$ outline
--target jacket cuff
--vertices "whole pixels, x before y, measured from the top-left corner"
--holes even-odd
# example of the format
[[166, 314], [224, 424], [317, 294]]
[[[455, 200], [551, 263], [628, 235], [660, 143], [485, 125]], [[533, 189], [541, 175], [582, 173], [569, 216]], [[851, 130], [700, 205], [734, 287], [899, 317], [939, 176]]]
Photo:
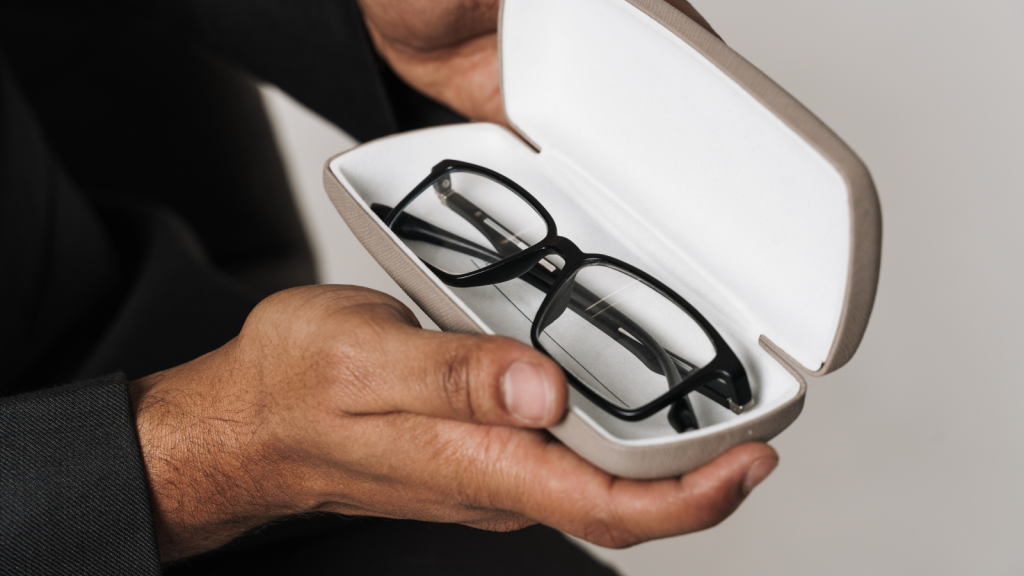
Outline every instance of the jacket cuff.
[[121, 373], [9, 398], [0, 398], [0, 567], [16, 574], [160, 574], [159, 556], [157, 551], [146, 476], [125, 377]]

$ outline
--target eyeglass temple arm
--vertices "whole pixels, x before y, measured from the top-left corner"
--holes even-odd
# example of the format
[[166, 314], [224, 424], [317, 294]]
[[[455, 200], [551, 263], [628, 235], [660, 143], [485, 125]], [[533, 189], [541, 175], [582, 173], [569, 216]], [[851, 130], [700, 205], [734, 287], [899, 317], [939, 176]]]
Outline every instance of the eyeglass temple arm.
[[[522, 240], [516, 232], [510, 230], [473, 203], [457, 192], [452, 188], [450, 179], [446, 179], [432, 185], [441, 203], [454, 212], [478, 230], [494, 247], [504, 258], [517, 254], [530, 246]], [[444, 188], [442, 183], [447, 183], [447, 188]]]
[[[392, 227], [400, 237], [408, 240], [421, 241], [452, 250], [470, 256], [479, 258], [489, 262], [495, 262], [502, 259], [501, 255], [464, 238], [408, 214], [401, 214]], [[392, 208], [378, 204], [373, 204], [371, 208], [380, 216], [388, 214]]]

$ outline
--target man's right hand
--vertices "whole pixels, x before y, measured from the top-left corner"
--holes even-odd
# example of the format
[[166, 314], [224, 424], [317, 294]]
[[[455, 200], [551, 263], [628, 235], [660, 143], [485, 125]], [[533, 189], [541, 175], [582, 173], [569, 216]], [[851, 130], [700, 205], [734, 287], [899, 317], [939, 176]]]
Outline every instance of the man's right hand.
[[655, 481], [616, 479], [590, 465], [542, 430], [563, 418], [568, 391], [560, 367], [537, 350], [509, 338], [432, 332], [420, 329], [410, 311], [391, 297], [367, 289], [338, 286], [314, 286], [283, 291], [267, 299], [252, 312], [239, 336], [223, 347], [192, 362], [133, 382], [132, 391], [140, 440], [149, 477], [159, 545], [165, 562], [216, 548], [249, 529], [288, 515], [316, 511], [458, 523], [493, 530], [513, 530], [539, 522], [603, 546], [620, 547], [710, 527], [727, 517], [778, 462], [776, 452], [765, 444], [751, 443], [733, 448], [702, 468], [682, 477]]

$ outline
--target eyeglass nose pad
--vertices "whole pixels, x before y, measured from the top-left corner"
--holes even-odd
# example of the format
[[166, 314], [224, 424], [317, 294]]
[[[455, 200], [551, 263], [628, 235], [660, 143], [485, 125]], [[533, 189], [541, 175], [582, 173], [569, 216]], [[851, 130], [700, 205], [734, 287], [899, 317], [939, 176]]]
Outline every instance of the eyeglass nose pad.
[[434, 183], [433, 186], [435, 193], [439, 196], [443, 204], [447, 197], [452, 191], [451, 175], [446, 175]]
[[669, 422], [676, 432], [681, 433], [693, 430], [700, 429], [691, 404], [688, 398], [684, 396], [677, 401], [670, 409], [668, 416]]
[[552, 297], [551, 302], [540, 321], [539, 330], [540, 333], [553, 323], [567, 310], [570, 303], [575, 282], [575, 275], [574, 275], [561, 284], [559, 288]]

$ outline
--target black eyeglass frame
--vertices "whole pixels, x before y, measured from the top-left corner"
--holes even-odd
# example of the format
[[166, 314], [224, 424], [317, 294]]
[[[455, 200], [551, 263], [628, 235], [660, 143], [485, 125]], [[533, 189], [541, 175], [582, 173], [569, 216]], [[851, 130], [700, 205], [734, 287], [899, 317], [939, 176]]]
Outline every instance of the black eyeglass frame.
[[[697, 389], [722, 380], [731, 392], [728, 404], [736, 414], [752, 405], [752, 396], [745, 368], [715, 328], [688, 302], [656, 278], [625, 262], [606, 255], [585, 253], [572, 241], [558, 235], [555, 220], [537, 199], [512, 180], [488, 168], [456, 160], [444, 160], [433, 167], [431, 173], [384, 217], [384, 224], [391, 229], [409, 205], [447, 174], [458, 171], [476, 174], [503, 185], [532, 207], [547, 225], [547, 235], [535, 244], [519, 252], [477, 270], [463, 274], [450, 274], [420, 259], [444, 284], [461, 288], [478, 287], [503, 283], [524, 276], [548, 256], [557, 255], [565, 262], [532, 322], [531, 340], [534, 347], [551, 356], [540, 342], [540, 335], [564, 310], [573, 286], [573, 279], [585, 267], [599, 265], [609, 267], [641, 281], [681, 308], [700, 326], [714, 346], [715, 356], [709, 363], [686, 374], [665, 393], [648, 403], [636, 408], [624, 408], [611, 402], [579, 380], [568, 370], [564, 370], [567, 379], [574, 388], [603, 410], [622, 420], [637, 421], [645, 419], [669, 406], [673, 406]], [[561, 300], [562, 311], [555, 305]]]

